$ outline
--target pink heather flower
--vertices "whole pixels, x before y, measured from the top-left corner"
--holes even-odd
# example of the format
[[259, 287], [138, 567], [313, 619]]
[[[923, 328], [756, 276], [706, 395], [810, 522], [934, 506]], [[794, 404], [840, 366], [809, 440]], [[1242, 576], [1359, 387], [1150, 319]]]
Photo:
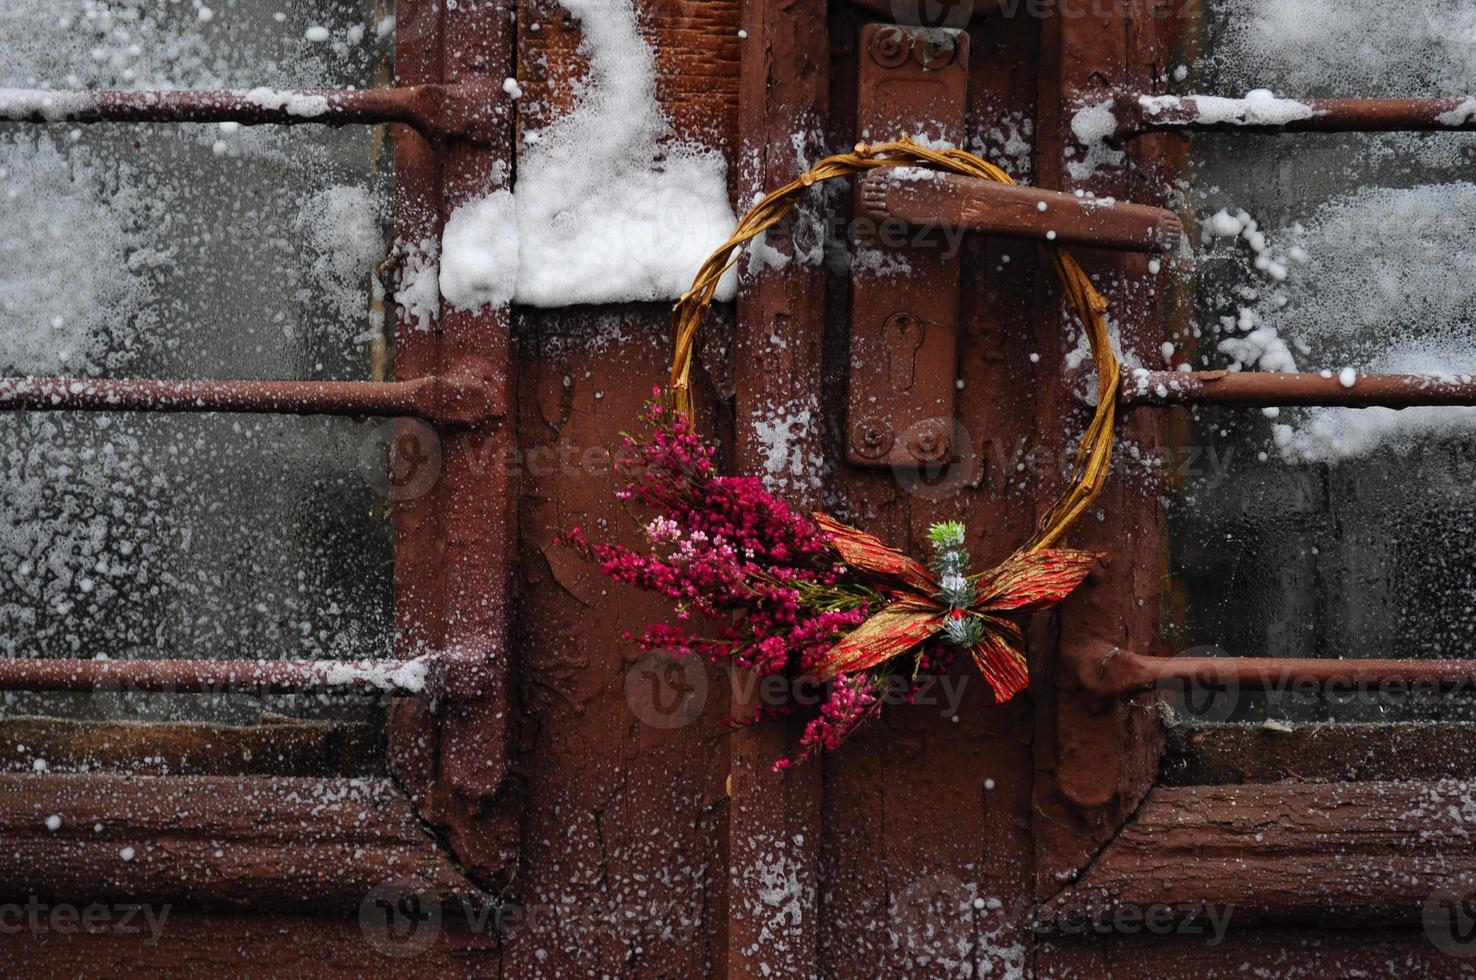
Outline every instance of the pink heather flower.
[[662, 514], [653, 519], [646, 527], [646, 532], [650, 540], [656, 544], [673, 542], [680, 536], [681, 530], [679, 524]]
[[[616, 496], [656, 512], [643, 527], [652, 552], [644, 553], [616, 544], [590, 544], [577, 528], [562, 536], [613, 580], [660, 594], [672, 603], [675, 622], [650, 625], [632, 639], [644, 650], [662, 649], [717, 664], [751, 668], [761, 676], [813, 674], [838, 640], [864, 622], [870, 611], [869, 592], [855, 586], [826, 537], [810, 519], [765, 490], [757, 478], [719, 475], [713, 448], [698, 435], [690, 421], [663, 406], [659, 392], [645, 414], [650, 433], [642, 439], [626, 437], [616, 470], [628, 482]], [[798, 760], [781, 760], [776, 770], [821, 750], [834, 749], [880, 705], [875, 676], [865, 673], [835, 680], [826, 699], [804, 730]], [[764, 705], [752, 721], [816, 709], [794, 701]]]
[[852, 677], [838, 675], [831, 686], [829, 698], [821, 707], [819, 716], [808, 722], [800, 740], [800, 753], [795, 759], [780, 759], [771, 767], [774, 772], [781, 771], [821, 750], [831, 751], [839, 747], [844, 741], [866, 718], [878, 704], [875, 679], [865, 674]]

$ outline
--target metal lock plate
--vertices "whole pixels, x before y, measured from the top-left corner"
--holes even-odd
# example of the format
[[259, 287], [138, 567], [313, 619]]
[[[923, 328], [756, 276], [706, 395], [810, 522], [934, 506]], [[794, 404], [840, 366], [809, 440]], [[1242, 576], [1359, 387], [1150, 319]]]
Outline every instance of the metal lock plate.
[[[941, 234], [939, 228], [870, 216], [858, 191], [853, 212], [852, 314], [847, 415], [847, 460], [865, 466], [911, 466], [942, 463], [957, 457], [953, 442], [957, 367], [957, 322], [961, 257], [956, 252], [957, 238]], [[939, 139], [962, 145], [967, 97], [969, 41], [964, 31], [871, 24], [862, 29], [857, 112], [858, 140], [880, 144], [901, 137]]]

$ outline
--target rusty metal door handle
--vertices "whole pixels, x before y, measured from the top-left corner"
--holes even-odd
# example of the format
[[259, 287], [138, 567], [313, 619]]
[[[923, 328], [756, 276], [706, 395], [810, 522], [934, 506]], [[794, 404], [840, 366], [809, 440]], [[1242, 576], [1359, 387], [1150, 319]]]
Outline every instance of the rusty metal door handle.
[[1178, 246], [1184, 229], [1179, 217], [1167, 209], [1017, 185], [1006, 185], [971, 177], [930, 171], [885, 170], [866, 175], [860, 182], [860, 196], [869, 217], [897, 220], [914, 227], [936, 227], [1069, 245], [1143, 252], [1167, 252]]

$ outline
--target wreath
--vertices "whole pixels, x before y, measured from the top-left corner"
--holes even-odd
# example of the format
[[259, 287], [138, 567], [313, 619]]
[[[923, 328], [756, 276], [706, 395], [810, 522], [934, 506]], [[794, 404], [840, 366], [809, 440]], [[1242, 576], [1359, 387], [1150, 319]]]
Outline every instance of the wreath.
[[699, 436], [693, 422], [689, 380], [695, 336], [724, 274], [736, 263], [746, 244], [782, 219], [813, 184], [882, 168], [921, 167], [1009, 184], [1005, 171], [963, 150], [929, 148], [904, 139], [825, 158], [796, 180], [764, 197], [741, 219], [733, 235], [706, 260], [675, 308], [675, 352], [668, 386], [654, 389], [642, 434], [626, 436], [616, 469], [626, 483], [616, 496], [655, 515], [642, 522], [647, 545], [643, 551], [612, 543], [590, 543], [578, 528], [563, 536], [613, 580], [661, 594], [673, 603], [675, 620], [626, 635], [643, 649], [705, 659], [711, 663], [823, 685], [822, 697], [801, 697], [802, 684], [781, 685], [788, 694], [761, 704], [742, 724], [800, 713], [809, 715], [796, 756], [775, 762], [776, 771], [840, 743], [885, 702], [914, 698], [925, 675], [943, 673], [966, 650], [1000, 703], [1012, 699], [1028, 684], [1023, 631], [1016, 617], [1058, 604], [1084, 579], [1100, 555], [1055, 546], [1096, 497], [1109, 471], [1120, 367], [1107, 333], [1106, 302], [1074, 259], [1059, 246], [1045, 245], [1069, 304], [1085, 326], [1097, 370], [1097, 404], [1079, 448], [1069, 485], [1029, 540], [992, 569], [972, 571], [962, 522], [934, 523], [928, 534], [932, 555], [925, 563], [825, 514], [798, 514], [754, 477], [721, 475], [714, 463], [714, 447]]

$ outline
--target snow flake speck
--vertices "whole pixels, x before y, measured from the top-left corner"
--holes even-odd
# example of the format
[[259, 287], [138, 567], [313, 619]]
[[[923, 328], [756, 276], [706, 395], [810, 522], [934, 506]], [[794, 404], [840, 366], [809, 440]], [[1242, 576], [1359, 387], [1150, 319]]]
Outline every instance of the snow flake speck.
[[809, 395], [806, 400], [791, 401], [762, 410], [754, 409], [752, 429], [763, 459], [762, 477], [767, 488], [775, 493], [820, 487], [826, 468], [825, 460], [814, 453], [818, 442], [819, 407]]

